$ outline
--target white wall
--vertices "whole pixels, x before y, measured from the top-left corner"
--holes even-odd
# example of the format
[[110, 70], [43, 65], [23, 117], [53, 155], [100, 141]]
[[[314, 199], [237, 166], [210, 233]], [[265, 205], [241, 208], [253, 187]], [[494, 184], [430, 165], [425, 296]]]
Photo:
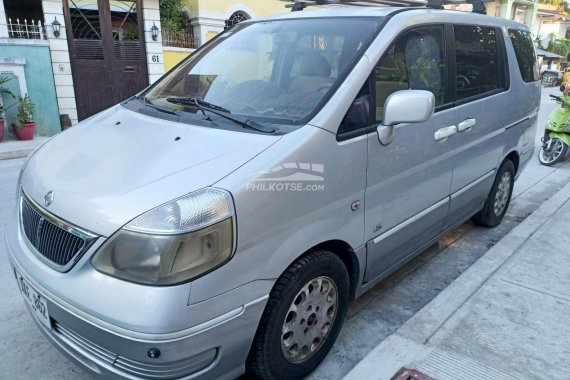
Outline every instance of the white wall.
[[[42, 0], [42, 5], [49, 43], [52, 62], [52, 70], [54, 77], [57, 97], [57, 101], [60, 114], [68, 114], [73, 124], [77, 123], [78, 120], [76, 102], [70, 60], [65, 23], [63, 12], [63, 4], [62, 0]], [[51, 24], [56, 18], [61, 25], [60, 30], [60, 36], [56, 38], [53, 33], [53, 28]]]
[[[147, 65], [149, 77], [149, 83], [153, 83], [164, 74], [163, 49], [162, 44], [159, 6], [159, 0], [144, 0], [143, 3], [144, 30], [145, 30], [145, 45], [147, 57]], [[157, 41], [153, 41], [151, 28], [155, 24], [159, 29]]]
[[0, 38], [8, 38], [8, 32], [7, 23], [4, 5], [4, 0], [0, 0]]

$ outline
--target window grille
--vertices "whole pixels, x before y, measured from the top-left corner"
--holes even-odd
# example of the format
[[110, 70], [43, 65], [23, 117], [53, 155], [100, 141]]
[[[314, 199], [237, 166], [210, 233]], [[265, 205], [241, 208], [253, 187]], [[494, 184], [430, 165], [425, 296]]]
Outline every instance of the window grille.
[[225, 21], [226, 28], [229, 28], [239, 23], [248, 19], [249, 19], [249, 17], [246, 13], [239, 11], [237, 11], [231, 15], [229, 19]]
[[38, 21], [24, 19], [23, 21], [18, 20], [20, 19], [13, 20], [9, 17], [7, 26], [9, 38], [20, 39], [47, 40], [46, 28], [39, 19]]

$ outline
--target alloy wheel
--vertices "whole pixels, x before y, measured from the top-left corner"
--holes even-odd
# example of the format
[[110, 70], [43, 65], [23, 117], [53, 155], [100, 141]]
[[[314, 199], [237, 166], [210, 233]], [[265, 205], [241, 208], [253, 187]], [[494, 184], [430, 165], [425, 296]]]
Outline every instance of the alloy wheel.
[[282, 329], [281, 348], [285, 359], [292, 364], [300, 363], [308, 359], [317, 352], [330, 333], [337, 314], [338, 304], [338, 293], [336, 285], [329, 277], [322, 276], [314, 279], [305, 284], [295, 297], [286, 314]]
[[504, 211], [508, 203], [511, 187], [511, 174], [508, 172], [504, 172], [499, 183], [495, 197], [494, 205], [493, 206], [495, 215], [497, 216], [501, 215]]
[[541, 149], [539, 153], [539, 158], [542, 163], [549, 164], [553, 162], [558, 160], [564, 151], [564, 144], [562, 140], [556, 139], [552, 139], [544, 145]]

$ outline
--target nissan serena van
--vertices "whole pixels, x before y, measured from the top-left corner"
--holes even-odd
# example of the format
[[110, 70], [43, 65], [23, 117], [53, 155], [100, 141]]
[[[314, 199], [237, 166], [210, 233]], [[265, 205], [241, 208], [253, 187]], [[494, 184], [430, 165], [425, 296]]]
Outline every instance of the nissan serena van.
[[366, 7], [331, 7], [243, 22], [216, 37], [143, 92], [59, 134], [32, 154], [22, 169], [17, 190], [17, 207], [6, 237], [9, 258], [28, 310], [43, 333], [55, 346], [93, 375], [130, 379], [232, 379], [246, 372], [265, 379], [295, 379], [308, 375], [326, 357], [342, 327], [349, 300], [358, 297], [470, 217], [479, 225], [493, 227], [500, 223], [508, 207], [514, 182], [532, 156], [540, 95], [536, 58], [530, 31], [520, 23], [478, 14], [423, 8]]

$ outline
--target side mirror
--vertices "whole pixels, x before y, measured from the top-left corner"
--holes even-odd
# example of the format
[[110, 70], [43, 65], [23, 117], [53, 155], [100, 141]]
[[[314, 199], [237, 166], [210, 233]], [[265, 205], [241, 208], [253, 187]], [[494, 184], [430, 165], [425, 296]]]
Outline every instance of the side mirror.
[[383, 111], [383, 125], [378, 126], [377, 130], [379, 140], [382, 145], [388, 145], [393, 141], [395, 132], [394, 125], [402, 123], [419, 123], [427, 120], [433, 115], [435, 108], [435, 96], [431, 92], [423, 90], [401, 90], [393, 93], [386, 99]]

